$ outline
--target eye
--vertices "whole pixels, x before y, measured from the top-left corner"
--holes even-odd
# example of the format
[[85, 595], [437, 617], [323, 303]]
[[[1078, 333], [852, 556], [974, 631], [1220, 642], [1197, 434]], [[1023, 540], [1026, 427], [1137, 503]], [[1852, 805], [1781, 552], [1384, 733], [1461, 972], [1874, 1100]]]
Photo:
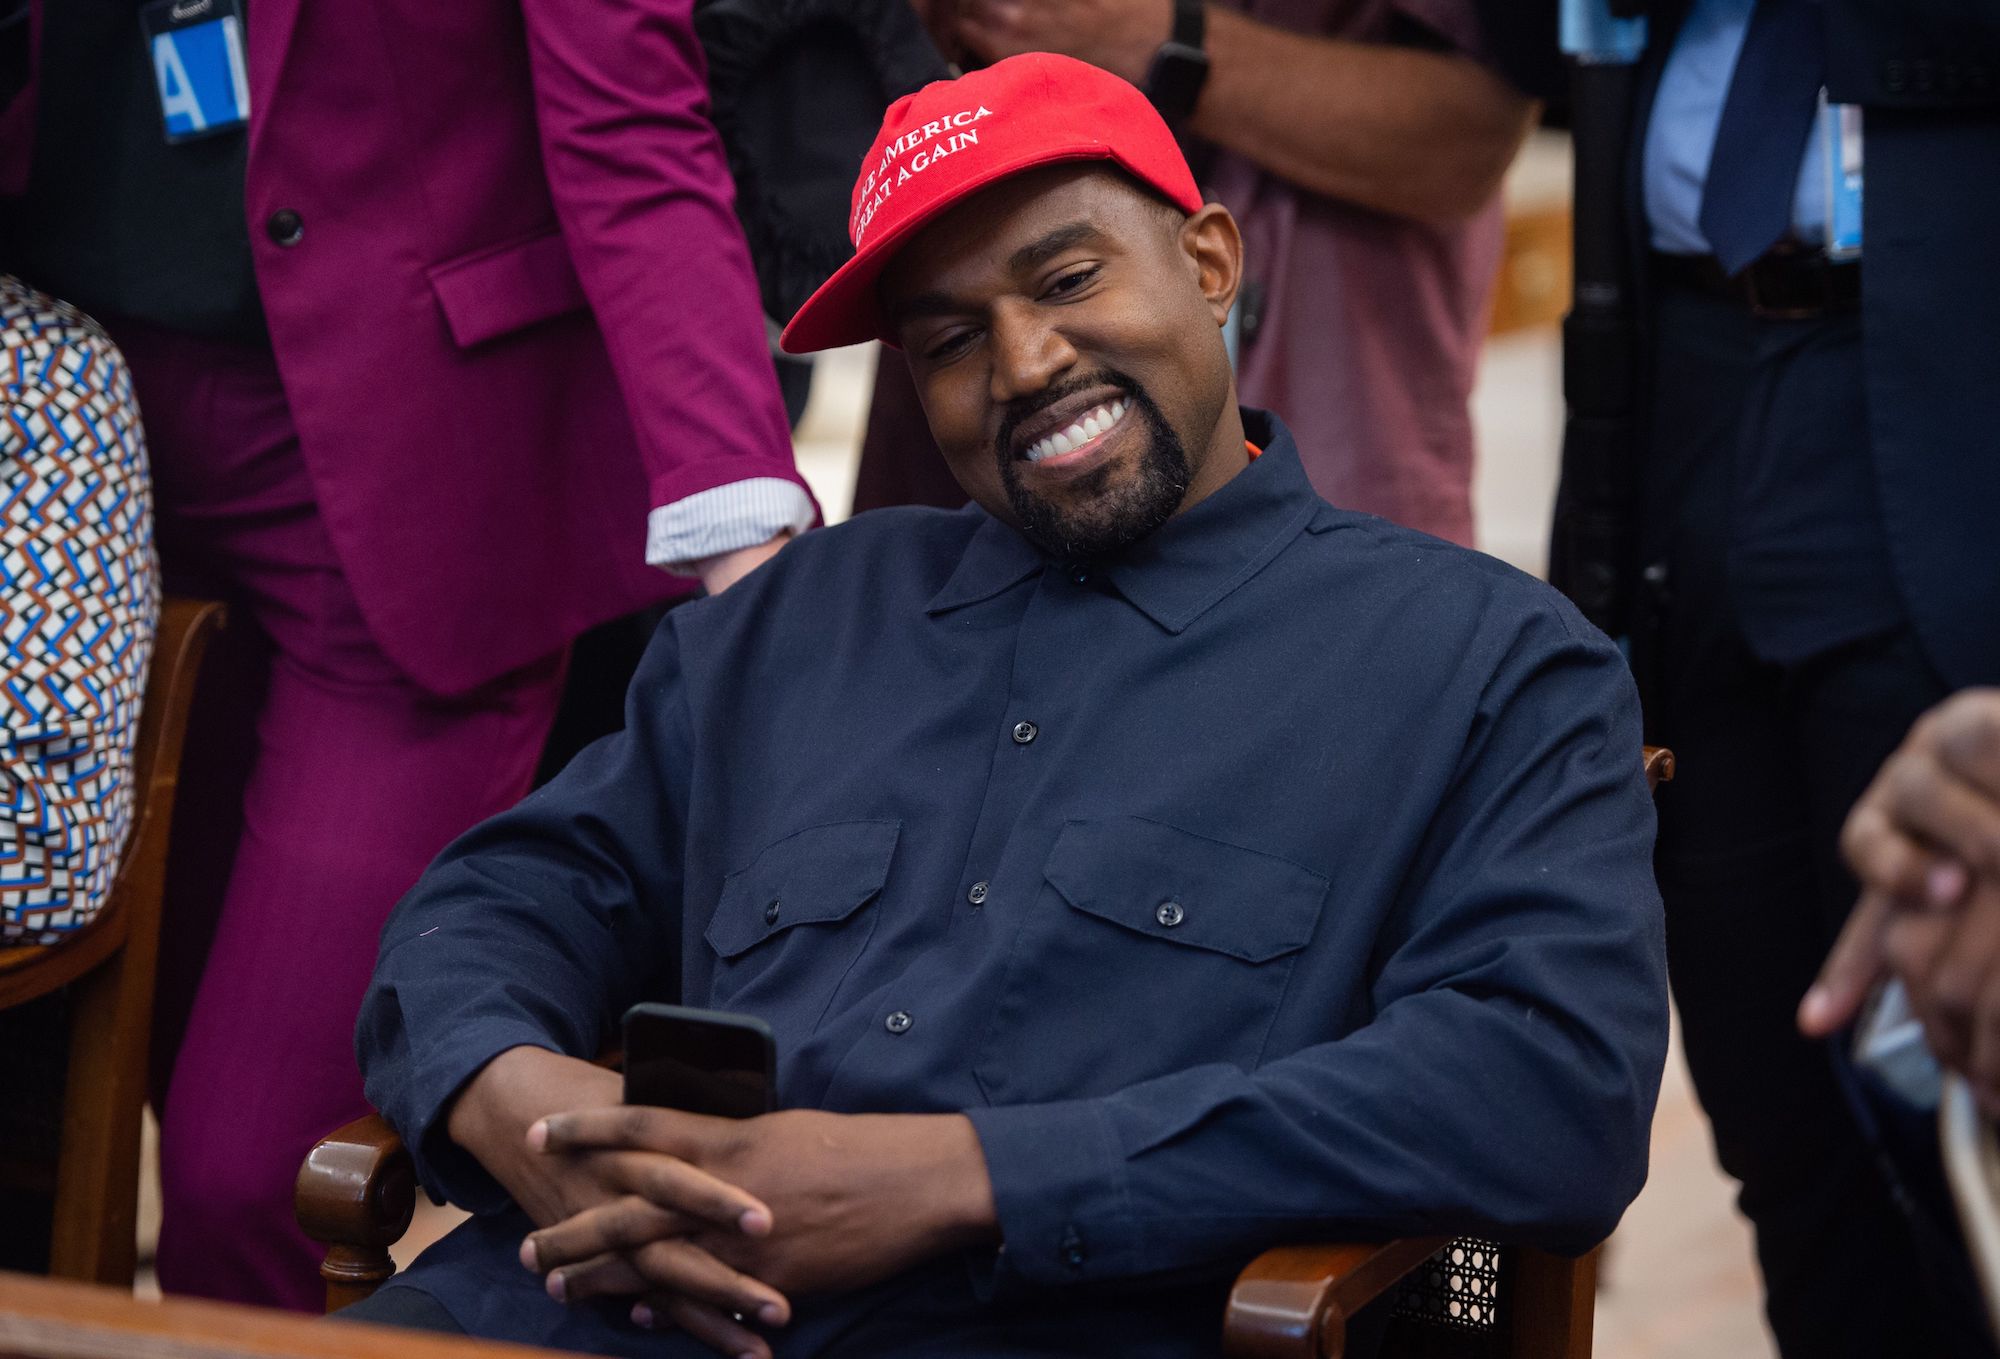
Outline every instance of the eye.
[[1070, 269], [1058, 275], [1049, 285], [1044, 296], [1057, 298], [1071, 295], [1081, 290], [1097, 277], [1101, 270], [1099, 265], [1089, 264]]
[[969, 349], [980, 332], [975, 328], [967, 328], [947, 333], [926, 346], [923, 352], [927, 361], [937, 363], [946, 362], [962, 354]]

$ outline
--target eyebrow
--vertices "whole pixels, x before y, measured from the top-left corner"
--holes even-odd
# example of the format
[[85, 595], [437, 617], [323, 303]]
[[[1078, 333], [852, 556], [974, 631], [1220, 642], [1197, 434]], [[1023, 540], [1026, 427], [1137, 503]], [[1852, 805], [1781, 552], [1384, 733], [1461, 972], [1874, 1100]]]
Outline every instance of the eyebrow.
[[[1079, 244], [1102, 237], [1099, 229], [1090, 222], [1079, 220], [1056, 227], [1015, 250], [1007, 259], [1006, 266], [1009, 273], [1019, 273], [1033, 269]], [[965, 309], [962, 302], [941, 291], [931, 291], [914, 296], [895, 306], [892, 313], [892, 321], [922, 316], [949, 315]]]
[[1020, 272], [1037, 267], [1072, 247], [1099, 236], [1098, 228], [1086, 221], [1076, 221], [1055, 228], [1016, 250], [1008, 259], [1007, 265], [1009, 272]]

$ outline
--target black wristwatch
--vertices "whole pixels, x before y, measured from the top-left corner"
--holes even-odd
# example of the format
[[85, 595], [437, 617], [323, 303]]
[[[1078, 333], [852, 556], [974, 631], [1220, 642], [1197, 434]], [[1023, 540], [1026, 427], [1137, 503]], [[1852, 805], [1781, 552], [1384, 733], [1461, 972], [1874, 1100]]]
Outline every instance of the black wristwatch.
[[1150, 100], [1169, 124], [1178, 128], [1192, 113], [1209, 73], [1209, 59], [1204, 47], [1205, 7], [1203, 0], [1174, 0], [1174, 19], [1171, 38], [1158, 49], [1148, 73], [1145, 90]]

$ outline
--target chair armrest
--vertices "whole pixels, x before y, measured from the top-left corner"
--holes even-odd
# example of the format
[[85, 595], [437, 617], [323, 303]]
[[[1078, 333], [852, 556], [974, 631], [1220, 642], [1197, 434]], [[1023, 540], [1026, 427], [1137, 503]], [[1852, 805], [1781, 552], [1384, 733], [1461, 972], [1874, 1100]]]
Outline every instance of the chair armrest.
[[1385, 1243], [1286, 1246], [1263, 1252], [1241, 1272], [1229, 1296], [1224, 1319], [1224, 1351], [1234, 1359], [1338, 1359], [1344, 1352], [1347, 1323], [1360, 1309], [1449, 1243], [1446, 1237], [1401, 1239]]
[[414, 1164], [399, 1135], [378, 1115], [372, 1114], [342, 1127], [315, 1145], [301, 1167], [295, 1186], [295, 1215], [308, 1236], [329, 1246], [321, 1272], [327, 1284], [329, 1312], [367, 1297], [396, 1271], [388, 1250], [406, 1233], [414, 1214], [416, 1185]]

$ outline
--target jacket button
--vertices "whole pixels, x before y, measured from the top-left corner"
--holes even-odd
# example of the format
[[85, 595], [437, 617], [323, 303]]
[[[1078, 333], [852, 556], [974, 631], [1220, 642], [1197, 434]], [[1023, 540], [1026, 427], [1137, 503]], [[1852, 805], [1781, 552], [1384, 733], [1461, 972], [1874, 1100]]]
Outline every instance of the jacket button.
[[296, 245], [303, 238], [303, 220], [299, 213], [290, 209], [282, 209], [273, 213], [267, 220], [266, 227], [269, 238], [278, 245], [288, 247]]
[[1039, 728], [1031, 721], [1021, 721], [1014, 726], [1011, 733], [1013, 741], [1020, 745], [1027, 745], [1036, 739]]
[[898, 1010], [885, 1018], [885, 1029], [892, 1034], [901, 1034], [906, 1032], [913, 1026], [913, 1017], [906, 1011]]
[[1184, 918], [1184, 910], [1178, 902], [1168, 901], [1160, 904], [1155, 913], [1156, 920], [1162, 927], [1171, 928], [1178, 926]]
[[981, 881], [972, 885], [968, 892], [967, 897], [968, 902], [975, 907], [982, 906], [988, 897], [989, 887], [987, 882]]
[[779, 918], [781, 907], [781, 899], [775, 897], [764, 906], [763, 919], [767, 925], [775, 924]]

